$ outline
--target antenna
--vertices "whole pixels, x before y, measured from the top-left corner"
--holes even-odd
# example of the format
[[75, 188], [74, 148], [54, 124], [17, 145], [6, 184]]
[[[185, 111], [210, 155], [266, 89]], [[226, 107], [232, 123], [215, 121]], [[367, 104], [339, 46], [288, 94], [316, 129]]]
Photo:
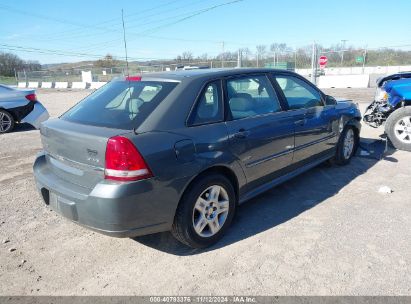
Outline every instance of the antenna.
[[122, 20], [123, 32], [123, 36], [125, 52], [126, 63], [127, 75], [129, 78], [129, 71], [128, 56], [127, 49], [126, 34], [125, 29], [124, 16], [123, 9], [121, 10], [122, 14]]
[[[127, 79], [126, 77], [128, 84], [128, 93], [129, 97], [127, 98], [131, 99], [131, 87], [129, 69], [128, 56], [127, 49], [126, 34], [125, 30], [124, 15], [123, 9], [121, 10], [122, 16], [123, 35], [123, 36], [125, 52], [126, 65], [127, 73]], [[138, 135], [137, 129], [135, 126], [133, 129], [134, 134]], [[126, 93], [123, 97], [122, 103], [127, 94]]]

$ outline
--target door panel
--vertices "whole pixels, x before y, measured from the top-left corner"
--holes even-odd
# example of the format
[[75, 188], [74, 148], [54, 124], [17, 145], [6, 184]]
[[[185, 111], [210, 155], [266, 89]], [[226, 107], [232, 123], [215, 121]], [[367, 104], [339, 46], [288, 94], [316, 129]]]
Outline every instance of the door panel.
[[332, 122], [336, 120], [336, 115], [333, 121], [334, 110], [330, 107], [314, 107], [316, 108], [304, 109], [304, 120], [296, 122], [295, 131], [295, 149], [293, 162], [296, 163], [303, 161], [311, 157], [322, 153], [335, 147], [335, 134]]
[[230, 141], [230, 148], [233, 154], [239, 159], [250, 185], [258, 185], [264, 183], [267, 179], [271, 179], [278, 175], [291, 164], [292, 160], [294, 143], [294, 128], [295, 116], [288, 112], [280, 112], [267, 115], [247, 118], [239, 120], [231, 121], [226, 122]]
[[334, 114], [334, 106], [325, 106], [321, 94], [318, 89], [307, 81], [297, 76], [284, 74], [275, 76], [278, 86], [282, 92], [289, 108], [292, 112], [296, 111], [304, 117], [296, 121], [295, 126], [295, 149], [293, 163], [303, 165], [306, 161], [319, 156], [334, 147], [335, 137], [336, 135], [333, 126], [337, 118]]
[[268, 77], [264, 74], [257, 74], [244, 76], [228, 78], [225, 83], [226, 97], [226, 102], [229, 113], [229, 119], [226, 123], [229, 136], [231, 152], [239, 159], [247, 178], [248, 187], [253, 187], [263, 183], [272, 178], [281, 171], [289, 167], [291, 163], [294, 145], [294, 126], [295, 116], [284, 111]]

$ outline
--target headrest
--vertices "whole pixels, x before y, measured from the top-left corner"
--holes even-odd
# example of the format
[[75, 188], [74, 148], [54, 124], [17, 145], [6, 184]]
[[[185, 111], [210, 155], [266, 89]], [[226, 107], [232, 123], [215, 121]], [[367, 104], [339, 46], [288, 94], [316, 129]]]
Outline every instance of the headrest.
[[252, 99], [245, 98], [241, 97], [234, 97], [229, 100], [230, 107], [232, 111], [250, 111], [252, 108], [253, 110], [253, 104]]

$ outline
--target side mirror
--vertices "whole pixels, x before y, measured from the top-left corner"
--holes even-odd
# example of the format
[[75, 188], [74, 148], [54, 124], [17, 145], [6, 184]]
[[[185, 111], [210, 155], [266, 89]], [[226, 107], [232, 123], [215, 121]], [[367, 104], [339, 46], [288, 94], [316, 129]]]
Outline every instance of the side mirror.
[[337, 103], [336, 99], [334, 97], [327, 95], [326, 96], [326, 105], [336, 105]]

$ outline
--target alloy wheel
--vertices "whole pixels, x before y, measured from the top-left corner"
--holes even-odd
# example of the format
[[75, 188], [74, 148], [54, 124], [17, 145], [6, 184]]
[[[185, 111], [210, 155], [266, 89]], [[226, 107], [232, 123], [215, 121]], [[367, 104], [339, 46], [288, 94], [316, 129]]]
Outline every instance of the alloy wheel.
[[0, 132], [2, 133], [6, 132], [11, 128], [12, 122], [10, 116], [3, 112], [0, 112]]
[[411, 116], [406, 116], [401, 118], [400, 118], [395, 125], [394, 129], [396, 138], [404, 143], [409, 144], [411, 143]]
[[227, 191], [222, 186], [214, 185], [207, 188], [198, 198], [193, 209], [192, 222], [195, 232], [202, 237], [211, 237], [218, 233], [218, 232], [223, 226], [227, 218], [229, 211], [229, 197]]
[[355, 143], [355, 136], [354, 132], [352, 128], [349, 128], [346, 133], [345, 136], [343, 144], [343, 154], [344, 158], [348, 160], [351, 156], [353, 152]]

